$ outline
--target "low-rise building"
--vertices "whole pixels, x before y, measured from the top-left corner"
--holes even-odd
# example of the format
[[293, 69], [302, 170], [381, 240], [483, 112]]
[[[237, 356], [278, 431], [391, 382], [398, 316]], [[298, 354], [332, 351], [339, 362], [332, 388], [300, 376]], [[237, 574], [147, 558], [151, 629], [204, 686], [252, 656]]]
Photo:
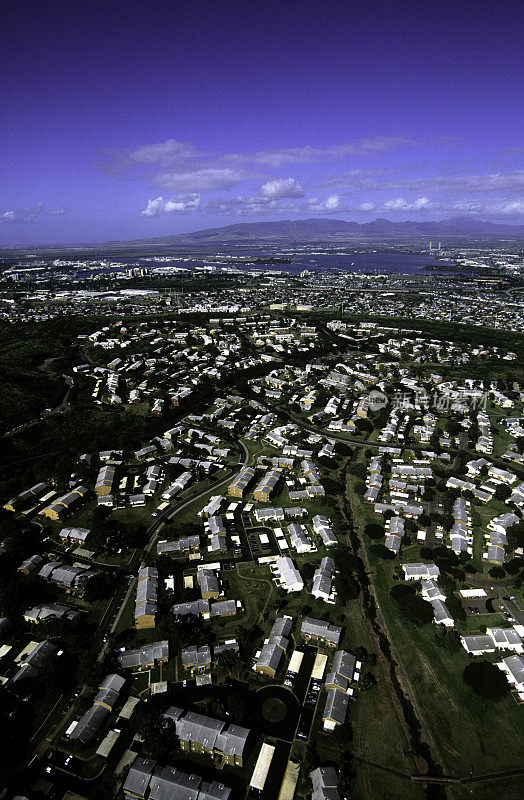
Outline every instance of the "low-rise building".
[[157, 568], [144, 566], [139, 569], [135, 605], [134, 619], [136, 628], [141, 629], [150, 628], [154, 628], [157, 610], [158, 572]]
[[244, 753], [250, 730], [246, 728], [232, 724], [228, 724], [220, 720], [191, 711], [187, 711], [171, 706], [163, 717], [173, 724], [182, 750], [210, 756], [217, 764], [232, 766], [242, 766]]
[[331, 647], [337, 647], [342, 633], [342, 628], [335, 626], [328, 622], [311, 617], [307, 617], [302, 620], [301, 631], [302, 635], [306, 641], [310, 641], [316, 644], [322, 644]]
[[167, 662], [169, 655], [169, 647], [167, 639], [162, 641], [154, 642], [132, 650], [126, 650], [117, 653], [117, 660], [122, 668], [127, 669], [143, 670], [152, 668], [157, 664]]
[[286, 616], [281, 618], [277, 618], [268, 637], [265, 641], [260, 653], [255, 662], [254, 669], [256, 671], [274, 678], [289, 645], [289, 637], [292, 627], [292, 618]]
[[67, 493], [52, 501], [49, 506], [43, 509], [42, 514], [52, 520], [57, 521], [72, 513], [86, 498], [88, 494], [88, 489], [83, 486], [78, 486]]
[[339, 783], [338, 777], [334, 768], [330, 767], [319, 767], [309, 774], [313, 789], [311, 800], [340, 800], [340, 795], [337, 788]]
[[276, 559], [273, 569], [273, 573], [280, 586], [288, 592], [299, 592], [303, 590], [304, 586], [302, 578], [298, 569], [291, 558], [286, 556], [281, 556]]
[[312, 595], [317, 598], [333, 604], [335, 596], [334, 584], [335, 576], [335, 562], [329, 557], [324, 557], [314, 574], [313, 580]]
[[254, 499], [260, 502], [269, 502], [281, 479], [282, 474], [280, 470], [276, 469], [271, 469], [262, 478], [254, 490], [253, 495]]
[[255, 478], [255, 470], [251, 467], [246, 467], [241, 470], [237, 476], [228, 487], [228, 494], [233, 497], [242, 498], [252, 480]]

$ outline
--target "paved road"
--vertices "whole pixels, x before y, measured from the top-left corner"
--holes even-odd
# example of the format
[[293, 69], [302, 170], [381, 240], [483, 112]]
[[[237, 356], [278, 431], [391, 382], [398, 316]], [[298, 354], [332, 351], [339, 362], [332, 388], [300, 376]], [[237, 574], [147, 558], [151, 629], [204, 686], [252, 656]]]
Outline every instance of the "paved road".
[[159, 533], [164, 524], [172, 519], [189, 505], [199, 499], [203, 497], [213, 490], [218, 488], [229, 481], [243, 467], [247, 466], [249, 459], [249, 452], [243, 443], [239, 441], [238, 444], [244, 451], [244, 460], [229, 471], [227, 475], [221, 478], [200, 491], [200, 492], [188, 498], [178, 506], [170, 506], [160, 513], [158, 517], [148, 530], [150, 538], [148, 543], [145, 548], [145, 552], [149, 553], [157, 539]]
[[403, 445], [399, 444], [389, 444], [382, 442], [374, 442], [354, 437], [343, 436], [331, 431], [305, 423], [286, 410], [271, 404], [265, 400], [265, 404], [277, 414], [287, 418], [299, 427], [311, 433], [319, 434], [326, 438], [331, 439], [346, 444], [353, 444], [368, 448], [395, 447], [401, 450], [428, 450], [429, 445], [410, 442]]
[[513, 576], [497, 581], [490, 577], [466, 576], [467, 583], [475, 587], [487, 590], [491, 590], [496, 593], [497, 597], [493, 599], [493, 603], [500, 611], [508, 613], [519, 624], [524, 625], [524, 612], [516, 604], [513, 600], [509, 599], [513, 590], [512, 586], [516, 576]]

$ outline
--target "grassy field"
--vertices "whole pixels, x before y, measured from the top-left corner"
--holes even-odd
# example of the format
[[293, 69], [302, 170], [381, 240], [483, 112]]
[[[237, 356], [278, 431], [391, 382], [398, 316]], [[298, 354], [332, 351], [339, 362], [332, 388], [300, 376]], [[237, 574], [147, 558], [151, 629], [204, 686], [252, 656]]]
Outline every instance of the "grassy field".
[[262, 705], [262, 709], [261, 709], [263, 717], [268, 721], [273, 722], [280, 722], [286, 717], [286, 706], [282, 701], [276, 698], [267, 698]]
[[[425, 796], [421, 786], [411, 783], [409, 779], [392, 774], [372, 765], [377, 764], [396, 770], [409, 776], [415, 772], [413, 760], [408, 753], [409, 747], [387, 688], [380, 679], [376, 685], [357, 695], [356, 701], [350, 704], [346, 725], [331, 733], [323, 731], [321, 714], [326, 697], [325, 691], [321, 692], [312, 733], [309, 739], [315, 742], [320, 762], [324, 764], [333, 763], [338, 768], [344, 752], [351, 752], [365, 762], [353, 760], [352, 765], [355, 774], [351, 782], [351, 800], [375, 800], [379, 798], [390, 798], [394, 800], [422, 800]], [[378, 729], [388, 732], [386, 736], [377, 736]]]
[[[453, 775], [466, 776], [472, 764], [476, 774], [493, 772], [519, 767], [524, 740], [524, 721], [521, 711], [510, 694], [498, 703], [482, 700], [464, 683], [461, 676], [470, 659], [463, 649], [452, 655], [443, 652], [436, 646], [433, 626], [417, 627], [403, 622], [385, 594], [378, 590], [378, 596], [383, 598], [381, 605], [392, 639], [410, 679], [413, 690], [437, 744], [446, 772]], [[493, 796], [489, 794], [478, 794], [484, 797]]]
[[[424, 720], [431, 731], [446, 773], [457, 776], [467, 776], [472, 766], [474, 774], [495, 772], [519, 767], [524, 743], [524, 715], [512, 696], [508, 695], [497, 703], [481, 699], [462, 681], [462, 672], [471, 661], [463, 649], [452, 655], [438, 648], [435, 637], [435, 627], [431, 624], [419, 627], [404, 619], [388, 593], [394, 582], [393, 571], [397, 562], [381, 561], [369, 550], [370, 542], [364, 535], [363, 539], [372, 569], [372, 583], [392, 641], [401, 660]], [[360, 528], [364, 527], [369, 516], [367, 508], [353, 493], [352, 502]], [[476, 623], [471, 616], [467, 622], [468, 629], [479, 631], [479, 626], [502, 620], [498, 615], [481, 615]], [[493, 787], [487, 783], [474, 787], [478, 798], [494, 798]], [[502, 789], [504, 798], [518, 798], [519, 792], [510, 783]], [[453, 788], [451, 797], [460, 798], [465, 795], [462, 788]]]

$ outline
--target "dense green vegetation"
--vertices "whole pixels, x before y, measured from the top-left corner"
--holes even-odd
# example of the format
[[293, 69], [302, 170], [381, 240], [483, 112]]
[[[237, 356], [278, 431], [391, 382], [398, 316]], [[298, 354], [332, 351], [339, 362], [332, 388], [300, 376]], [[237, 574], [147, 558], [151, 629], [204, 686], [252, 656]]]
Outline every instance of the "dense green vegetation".
[[63, 380], [55, 375], [47, 374], [43, 368], [46, 359], [55, 358], [65, 359], [68, 353], [70, 341], [64, 342], [63, 338], [48, 326], [22, 325], [6, 325], [0, 326], [0, 384], [2, 388], [0, 395], [0, 433], [39, 415], [45, 408], [57, 405], [65, 394], [65, 385]]
[[473, 690], [477, 694], [489, 700], [499, 700], [509, 692], [509, 686], [505, 676], [497, 666], [488, 662], [481, 661], [469, 664], [464, 670], [462, 675], [464, 682], [468, 684]]

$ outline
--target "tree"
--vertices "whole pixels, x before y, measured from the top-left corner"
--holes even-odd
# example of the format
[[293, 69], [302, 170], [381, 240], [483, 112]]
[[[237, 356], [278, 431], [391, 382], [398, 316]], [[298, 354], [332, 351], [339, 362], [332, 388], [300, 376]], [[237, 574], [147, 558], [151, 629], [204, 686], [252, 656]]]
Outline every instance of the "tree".
[[470, 663], [464, 670], [462, 674], [464, 682], [472, 688], [475, 693], [487, 699], [497, 702], [509, 691], [509, 685], [503, 673], [495, 665], [485, 661]]
[[83, 597], [86, 602], [91, 603], [103, 598], [108, 598], [114, 589], [115, 579], [113, 575], [107, 572], [99, 572], [85, 582], [83, 588]]
[[512, 492], [510, 487], [501, 484], [497, 486], [494, 495], [497, 500], [504, 502], [510, 496]]
[[331, 552], [337, 571], [335, 579], [335, 589], [340, 600], [344, 603], [358, 596], [360, 588], [358, 583], [353, 576], [358, 573], [362, 565], [360, 559], [349, 551], [348, 548], [339, 544], [332, 548]]
[[373, 673], [368, 671], [364, 673], [360, 679], [358, 685], [358, 689], [359, 693], [363, 693], [377, 684], [377, 681]]
[[62, 491], [68, 488], [74, 464], [72, 458], [66, 455], [63, 455], [58, 457], [56, 461], [54, 462], [52, 474], [54, 480], [57, 488]]
[[386, 560], [392, 560], [396, 557], [395, 553], [388, 548], [383, 544], [375, 544], [370, 547], [371, 552], [379, 558]]
[[377, 540], [383, 538], [385, 534], [384, 528], [376, 523], [370, 523], [366, 525], [364, 532], [370, 539]]
[[446, 605], [451, 616], [453, 620], [458, 621], [456, 620], [463, 621], [466, 619], [466, 614], [463, 607], [461, 603], [458, 599], [453, 593], [449, 593], [446, 597]]
[[301, 568], [302, 576], [305, 582], [308, 582], [312, 580], [314, 575], [315, 569], [313, 565], [309, 562], [305, 562]]
[[263, 633], [263, 631], [257, 624], [248, 628], [241, 628], [238, 634], [237, 638], [239, 645], [241, 657], [245, 663], [250, 663], [255, 647], [255, 643], [259, 640]]
[[512, 560], [505, 563], [505, 571], [510, 575], [516, 575], [521, 572], [522, 566], [521, 560], [517, 558], [513, 558]]
[[74, 672], [72, 660], [71, 656], [66, 652], [62, 652], [60, 655], [56, 654], [46, 656], [41, 665], [39, 673], [39, 681], [46, 690], [54, 694], [58, 692], [63, 692], [72, 686]]
[[146, 704], [140, 703], [135, 711], [133, 719], [137, 731], [144, 740], [143, 747], [143, 753], [147, 756], [161, 759], [173, 745], [173, 733], [169, 726], [163, 726], [160, 711], [154, 702], [151, 701]]
[[496, 579], [500, 579], [504, 578], [506, 573], [504, 569], [500, 566], [493, 566], [489, 571], [490, 576]]
[[453, 630], [438, 628], [435, 632], [435, 640], [437, 644], [441, 649], [450, 654], [454, 654], [459, 652], [461, 648], [460, 638], [458, 633]]
[[416, 594], [416, 587], [412, 585], [396, 584], [390, 591], [390, 595], [397, 603], [403, 615], [410, 621], [419, 626], [432, 622], [433, 618], [433, 612], [431, 604], [426, 601], [420, 596]]
[[98, 662], [98, 654], [95, 647], [93, 649], [84, 650], [79, 654], [75, 675], [77, 683], [81, 686], [85, 684], [89, 686], [96, 686], [103, 677], [104, 670], [103, 665]]
[[362, 480], [365, 480], [367, 474], [366, 465], [360, 462], [356, 462], [349, 465], [348, 470], [350, 474]]
[[330, 554], [333, 559], [338, 570], [345, 573], [358, 573], [362, 567], [362, 563], [359, 557], [351, 553], [348, 547], [339, 543], [330, 549]]
[[360, 589], [358, 582], [350, 576], [343, 577], [340, 572], [335, 577], [335, 587], [339, 600], [345, 603], [350, 600], [355, 599], [358, 597]]
[[226, 649], [219, 654], [216, 659], [217, 667], [228, 675], [230, 676], [238, 673], [240, 664], [237, 652], [231, 649]]

